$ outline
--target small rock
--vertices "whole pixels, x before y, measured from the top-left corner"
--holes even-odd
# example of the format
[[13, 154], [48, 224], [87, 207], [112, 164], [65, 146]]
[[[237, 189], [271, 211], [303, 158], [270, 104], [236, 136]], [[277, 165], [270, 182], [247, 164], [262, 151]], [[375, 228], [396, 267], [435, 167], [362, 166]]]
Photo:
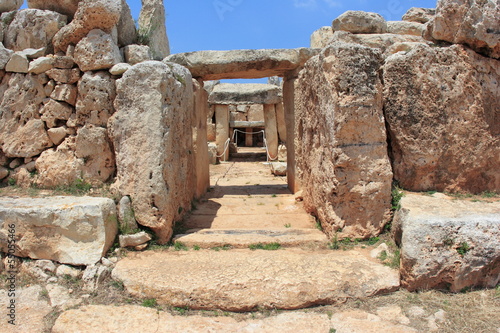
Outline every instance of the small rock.
[[109, 260], [114, 264], [116, 264], [118, 262], [118, 258], [116, 257], [110, 257]]
[[121, 232], [126, 234], [138, 229], [138, 225], [135, 218], [133, 209], [131, 201], [129, 196], [125, 196], [121, 198], [118, 207], [118, 219], [120, 227]]
[[50, 139], [54, 144], [54, 145], [58, 145], [63, 142], [67, 134], [66, 132], [66, 128], [64, 127], [59, 127], [55, 128], [50, 128], [47, 132]]
[[47, 285], [47, 290], [49, 294], [50, 303], [52, 307], [58, 307], [64, 310], [69, 309], [67, 308], [73, 307], [82, 303], [81, 299], [76, 300], [76, 299], [71, 298], [70, 294], [70, 290], [62, 286], [58, 285]]
[[14, 52], [12, 50], [8, 49], [3, 46], [3, 43], [0, 43], [0, 70], [3, 70], [9, 61], [11, 57]]
[[71, 84], [75, 83], [79, 81], [81, 77], [81, 72], [78, 68], [66, 69], [54, 68], [50, 70], [45, 73], [52, 79], [60, 83], [66, 83]]
[[387, 253], [389, 252], [389, 248], [387, 244], [386, 243], [382, 243], [376, 248], [370, 252], [370, 256], [373, 258], [377, 258], [379, 257], [381, 253], [385, 251]]
[[0, 180], [2, 180], [9, 176], [10, 173], [8, 169], [5, 168], [0, 166]]
[[29, 173], [30, 171], [30, 173], [35, 171], [36, 169], [36, 161], [32, 161], [28, 163], [27, 163], [23, 166], [21, 167], [24, 167]]
[[43, 56], [45, 54], [46, 50], [45, 46], [41, 48], [36, 49], [30, 48], [28, 48], [21, 51], [20, 52], [25, 55], [30, 59], [36, 59]]
[[14, 169], [20, 166], [22, 163], [21, 159], [17, 158], [15, 159], [13, 159], [9, 165], [10, 170], [11, 169]]
[[119, 63], [115, 65], [109, 70], [110, 74], [115, 75], [121, 75], [125, 73], [126, 71], [132, 67], [130, 64], [126, 63]]
[[31, 73], [36, 74], [40, 74], [52, 69], [53, 65], [53, 58], [47, 57], [41, 57], [29, 63], [29, 67], [28, 72]]
[[79, 270], [67, 265], [60, 265], [56, 270], [55, 274], [60, 277], [69, 276], [73, 278], [78, 278], [80, 274], [80, 272]]
[[34, 262], [23, 262], [21, 267], [21, 271], [22, 270], [28, 274], [42, 281], [46, 281], [52, 276], [50, 276], [46, 273], [41, 268], [36, 266]]
[[75, 63], [72, 57], [68, 56], [58, 56], [54, 58], [54, 67], [60, 69], [71, 69], [74, 67]]
[[287, 163], [281, 162], [274, 162], [270, 164], [272, 165], [272, 173], [276, 176], [286, 176], [287, 174]]
[[108, 259], [104, 257], [100, 259], [102, 260], [101, 261], [102, 265], [103, 265], [107, 267], [113, 267], [114, 265], [114, 263]]
[[35, 262], [35, 266], [41, 268], [44, 272], [55, 273], [57, 266], [50, 260], [36, 260]]
[[295, 201], [300, 202], [302, 202], [304, 200], [303, 195], [303, 190], [299, 190], [301, 191], [296, 192], [294, 196], [295, 197]]
[[402, 20], [404, 21], [421, 23], [424, 24], [428, 22], [434, 17], [436, 13], [435, 9], [426, 8], [422, 8], [412, 7], [403, 15]]
[[29, 69], [29, 62], [26, 56], [26, 55], [23, 54], [19, 52], [15, 52], [7, 63], [5, 67], [6, 72], [24, 73], [28, 73]]
[[56, 284], [58, 282], [58, 278], [56, 277], [51, 277], [47, 280], [47, 284], [48, 283]]
[[89, 265], [85, 270], [83, 274], [82, 280], [84, 281], [84, 288], [82, 289], [89, 291], [93, 292], [93, 291], [97, 290], [98, 286], [111, 274], [111, 270], [109, 267], [94, 265]]
[[127, 247], [133, 247], [141, 245], [145, 243], [146, 243], [152, 239], [150, 235], [145, 232], [141, 232], [131, 235], [120, 235], [119, 238], [120, 247], [124, 248]]
[[126, 46], [123, 48], [125, 59], [125, 61], [129, 64], [133, 65], [141, 62], [151, 60], [152, 58], [150, 50], [150, 47], [146, 45], [137, 45], [133, 44], [135, 45], [130, 45]]
[[77, 88], [75, 85], [67, 84], [61, 84], [56, 86], [50, 97], [58, 101], [62, 101], [74, 106], [75, 106], [77, 97]]
[[148, 246], [147, 242], [146, 244], [139, 245], [134, 247], [134, 250], [138, 251], [142, 251], [145, 250]]

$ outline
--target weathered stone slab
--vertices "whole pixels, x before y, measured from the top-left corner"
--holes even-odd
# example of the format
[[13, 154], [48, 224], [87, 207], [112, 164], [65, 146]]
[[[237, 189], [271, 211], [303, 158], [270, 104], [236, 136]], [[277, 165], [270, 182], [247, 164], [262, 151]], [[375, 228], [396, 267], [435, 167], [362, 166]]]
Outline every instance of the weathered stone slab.
[[[241, 321], [228, 317], [207, 317], [198, 315], [190, 316], [174, 316], [166, 312], [139, 306], [114, 306], [92, 305], [78, 309], [66, 311], [58, 318], [52, 331], [54, 333], [61, 333], [87, 331], [90, 327], [94, 330], [100, 332], [114, 332], [133, 333], [137, 332], [152, 333], [201, 332], [226, 333], [247, 332], [272, 333], [278, 330], [284, 333], [302, 332], [307, 333], [328, 333], [330, 329], [330, 322], [326, 314], [300, 312], [284, 313], [264, 319], [257, 319]], [[144, 322], [149, 323], [144, 326]]]
[[432, 35], [434, 39], [447, 41], [453, 43], [466, 44], [478, 52], [484, 55], [495, 58], [500, 58], [500, 3], [495, 0], [476, 1], [462, 0], [439, 0], [437, 4], [436, 15], [430, 22]]
[[331, 26], [325, 26], [315, 31], [311, 36], [310, 40], [310, 44], [311, 48], [322, 48], [327, 47], [333, 37], [334, 32]]
[[376, 236], [383, 230], [391, 205], [391, 193], [392, 173], [391, 166], [387, 153], [387, 141], [382, 102], [382, 86], [378, 73], [380, 66], [380, 54], [378, 50], [353, 44], [336, 43], [322, 51], [320, 55], [311, 59], [300, 73], [295, 91], [295, 155], [299, 177], [303, 185], [305, 209], [319, 218], [326, 233], [331, 237], [338, 231], [338, 237], [365, 238]]
[[192, 127], [194, 114], [192, 78], [188, 70], [176, 64], [167, 64], [155, 61], [146, 61], [132, 67], [116, 83], [117, 96], [114, 103], [116, 111], [108, 122], [109, 134], [113, 141], [116, 154], [117, 174], [115, 187], [121, 195], [127, 195], [131, 197], [137, 223], [154, 229], [161, 243], [166, 243], [172, 235], [172, 224], [191, 208], [191, 203], [195, 190], [195, 173], [192, 134]]
[[60, 13], [72, 18], [77, 10], [78, 4], [81, 0], [27, 0], [28, 6], [30, 8], [45, 10], [48, 10]]
[[[174, 240], [191, 247], [196, 246], [207, 249], [217, 247], [221, 247], [228, 244], [235, 248], [248, 248], [250, 245], [259, 243], [266, 244], [278, 243], [283, 247], [296, 247], [314, 245], [326, 247], [328, 240], [324, 233], [316, 229], [293, 229], [255, 230], [247, 229], [243, 230], [235, 229], [217, 229], [215, 230], [205, 229], [194, 233], [177, 235]], [[244, 216], [250, 220], [259, 220], [259, 216]], [[231, 216], [227, 219], [231, 220]]]
[[2, 251], [7, 252], [7, 242], [10, 228], [15, 231], [16, 243], [16, 256], [51, 260], [73, 265], [90, 265], [99, 261], [113, 243], [117, 232], [116, 206], [111, 199], [86, 197], [16, 198], [4, 197], [0, 199], [0, 242]]
[[426, 43], [422, 36], [406, 35], [402, 35], [393, 33], [379, 34], [354, 34], [343, 31], [339, 31], [334, 33], [332, 39], [326, 41], [326, 43], [332, 43], [336, 41], [338, 42], [353, 43], [373, 48], [377, 48], [384, 52], [393, 45], [397, 43], [409, 42], [422, 43]]
[[270, 104], [274, 104], [281, 103], [282, 100], [280, 87], [268, 84], [237, 84], [223, 83], [215, 86], [209, 97], [209, 103], [213, 104], [232, 105]]
[[500, 176], [498, 169], [500, 162], [500, 95], [497, 90], [500, 79], [500, 62], [480, 55], [465, 47], [457, 45], [445, 48], [429, 47], [425, 45], [417, 45], [408, 52], [400, 52], [387, 58], [384, 67], [384, 108], [390, 134], [395, 178], [403, 188], [414, 191], [422, 191], [435, 190], [444, 192], [468, 191], [477, 193], [500, 190]]
[[411, 22], [415, 22], [424, 24], [431, 20], [435, 15], [436, 14], [436, 10], [432, 8], [426, 8], [412, 7], [403, 15], [402, 20], [404, 21]]
[[263, 121], [231, 121], [230, 123], [230, 127], [235, 128], [250, 128], [263, 127], [265, 126], [265, 122]]
[[283, 76], [286, 72], [295, 70], [304, 64], [311, 57], [319, 53], [319, 49], [300, 48], [298, 49], [272, 49], [250, 50], [212, 51], [201, 51], [188, 53], [174, 54], [166, 58], [164, 61], [175, 62], [188, 68], [194, 77], [199, 77], [205, 80], [236, 79], [241, 78], [262, 78], [274, 76]]
[[332, 22], [332, 27], [333, 31], [346, 31], [354, 33], [385, 33], [387, 28], [385, 19], [379, 14], [375, 13], [360, 11], [355, 11], [349, 10], [341, 15]]
[[75, 61], [82, 71], [93, 71], [101, 69], [110, 69], [115, 65], [124, 61], [123, 60], [119, 48], [113, 41], [112, 36], [99, 29], [94, 29], [89, 32], [87, 36], [81, 39], [75, 47]]
[[500, 281], [500, 202], [489, 203], [458, 200], [438, 194], [431, 196], [412, 194], [406, 194], [401, 201], [401, 209], [396, 213], [395, 222], [397, 239], [401, 242], [401, 269], [402, 285], [410, 290], [422, 290], [435, 288], [446, 289], [457, 292], [469, 287], [485, 287], [494, 288]]
[[387, 32], [392, 34], [409, 35], [421, 36], [425, 30], [426, 26], [423, 24], [415, 22], [397, 21], [387, 21]]
[[311, 252], [295, 249], [283, 251], [243, 250], [215, 251], [211, 250], [172, 252], [145, 252], [139, 255], [130, 255], [117, 263], [112, 275], [116, 279], [122, 280], [128, 292], [135, 296], [141, 297], [156, 298], [159, 303], [179, 307], [188, 307], [192, 309], [219, 309], [231, 311], [246, 311], [258, 308], [294, 309], [321, 304], [332, 304], [350, 298], [362, 298], [394, 290], [399, 287], [399, 275], [397, 271], [372, 261], [355, 251], [342, 252], [324, 251]]
[[[41, 333], [45, 331], [44, 326], [44, 317], [50, 313], [52, 309], [47, 300], [40, 298], [43, 288], [37, 284], [29, 287], [19, 288], [15, 291], [16, 295], [15, 300], [16, 301], [15, 316], [11, 317], [7, 316], [9, 310], [6, 309], [9, 304], [11, 299], [8, 290], [0, 290], [0, 302], [4, 305], [2, 323], [2, 332], [7, 333], [13, 333], [26, 332]], [[14, 325], [7, 323], [11, 318], [15, 318]]]

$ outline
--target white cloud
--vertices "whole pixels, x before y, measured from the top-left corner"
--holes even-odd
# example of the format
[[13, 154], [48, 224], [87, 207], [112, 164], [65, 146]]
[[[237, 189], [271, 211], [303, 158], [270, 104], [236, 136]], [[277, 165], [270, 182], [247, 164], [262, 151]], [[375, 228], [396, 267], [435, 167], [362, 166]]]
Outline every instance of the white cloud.
[[317, 1], [315, 0], [294, 0], [294, 6], [297, 8], [302, 8], [313, 9], [317, 7]]
[[342, 3], [338, 1], [332, 0], [323, 0], [328, 6], [334, 8], [338, 8], [342, 7]]

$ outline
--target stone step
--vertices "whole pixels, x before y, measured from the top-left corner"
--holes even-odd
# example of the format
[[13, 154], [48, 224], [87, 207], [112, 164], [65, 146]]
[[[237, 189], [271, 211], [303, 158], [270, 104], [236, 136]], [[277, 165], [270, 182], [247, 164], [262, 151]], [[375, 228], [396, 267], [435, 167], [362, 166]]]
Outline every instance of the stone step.
[[328, 243], [328, 239], [324, 233], [316, 229], [290, 229], [283, 228], [279, 229], [203, 229], [187, 234], [177, 235], [174, 239], [175, 242], [180, 242], [189, 247], [197, 246], [206, 249], [228, 245], [234, 248], [249, 248], [250, 245], [259, 244], [269, 244], [278, 243], [282, 247], [326, 247]]
[[267, 215], [252, 214], [238, 215], [192, 215], [185, 221], [183, 225], [186, 230], [197, 229], [197, 230], [204, 229], [284, 229], [286, 225], [291, 228], [308, 229], [315, 229], [315, 222], [314, 218], [307, 214], [293, 214], [279, 213], [281, 214]]
[[128, 292], [134, 297], [155, 299], [159, 304], [196, 310], [250, 311], [257, 309], [298, 309], [317, 305], [334, 304], [350, 299], [360, 299], [397, 290], [399, 286], [399, 272], [374, 261], [364, 250], [336, 251], [328, 250], [311, 251], [293, 248], [274, 251], [239, 249], [223, 251], [206, 250], [172, 251], [149, 251], [138, 253], [131, 253], [125, 258], [119, 261], [112, 273], [113, 278], [122, 281]]

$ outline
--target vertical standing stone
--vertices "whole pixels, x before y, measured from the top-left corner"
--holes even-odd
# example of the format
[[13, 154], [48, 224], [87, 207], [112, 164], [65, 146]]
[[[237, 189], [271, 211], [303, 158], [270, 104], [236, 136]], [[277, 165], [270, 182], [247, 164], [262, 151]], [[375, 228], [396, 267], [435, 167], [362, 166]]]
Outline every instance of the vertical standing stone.
[[245, 140], [245, 146], [248, 147], [252, 147], [253, 145], [253, 128], [246, 128]]
[[122, 196], [127, 195], [131, 197], [137, 223], [150, 228], [157, 234], [159, 244], [164, 244], [169, 241], [173, 232], [173, 223], [180, 220], [185, 212], [190, 210], [196, 187], [192, 129], [193, 123], [193, 88], [191, 75], [187, 69], [177, 64], [147, 61], [133, 66], [117, 82], [117, 96], [114, 103], [116, 111], [109, 120], [109, 134], [113, 141], [116, 154], [117, 175], [114, 187]]
[[283, 103], [280, 103], [276, 104], [276, 112], [277, 120], [278, 132], [280, 141], [285, 143], [286, 145], [287, 137], [285, 114], [284, 107]]
[[216, 105], [215, 113], [216, 115], [216, 135], [217, 153], [220, 157], [220, 155], [225, 154], [219, 159], [222, 161], [227, 161], [229, 158], [229, 148], [227, 142], [229, 138], [229, 105]]
[[165, 9], [162, 0], [142, 0], [142, 7], [139, 18], [139, 28], [138, 35], [139, 43], [149, 46], [154, 60], [161, 60], [169, 55], [170, 53], [169, 41], [167, 35], [165, 21]]
[[287, 180], [289, 189], [294, 193], [295, 193], [301, 190], [301, 186], [299, 180], [296, 176], [295, 145], [295, 107], [294, 103], [295, 97], [295, 86], [297, 78], [294, 72], [288, 73], [283, 85], [283, 101], [285, 116], [285, 120], [287, 136], [286, 146], [287, 150]]
[[197, 185], [196, 188], [196, 197], [201, 197], [207, 190], [210, 186], [208, 147], [207, 142], [207, 121], [206, 121], [208, 113], [208, 94], [203, 87], [203, 82], [201, 79], [195, 80], [193, 78], [194, 96], [194, 107], [195, 113], [194, 117], [193, 136]]
[[278, 138], [277, 121], [276, 112], [276, 108], [275, 104], [265, 104], [264, 107], [265, 132], [269, 157], [269, 159], [273, 160], [277, 159], [278, 155], [278, 146], [279, 142]]

